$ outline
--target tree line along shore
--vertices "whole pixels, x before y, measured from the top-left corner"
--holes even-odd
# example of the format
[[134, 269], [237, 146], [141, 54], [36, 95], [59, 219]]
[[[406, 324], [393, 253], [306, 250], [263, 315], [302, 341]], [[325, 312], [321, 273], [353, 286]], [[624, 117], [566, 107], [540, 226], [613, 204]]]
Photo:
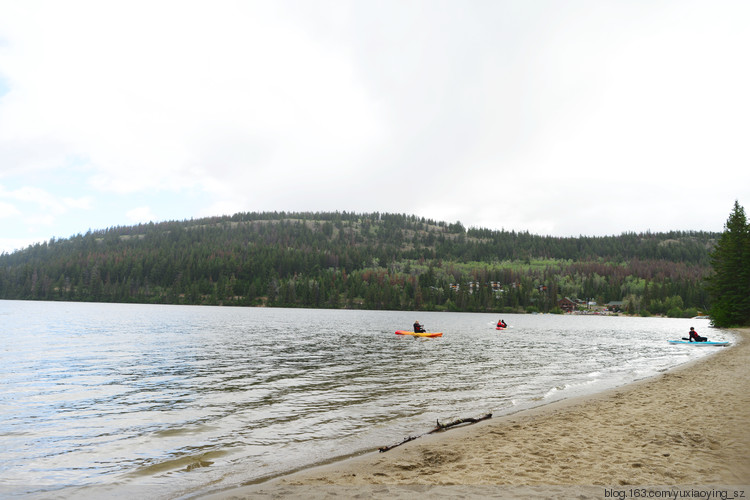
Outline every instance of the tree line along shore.
[[304, 213], [268, 212], [107, 228], [44, 242], [0, 257], [0, 299], [213, 305], [493, 312], [562, 312], [559, 301], [565, 298], [581, 303], [618, 303], [618, 309], [629, 314], [692, 317], [709, 308], [705, 279], [711, 274], [711, 253], [722, 233], [702, 232], [631, 233], [600, 237], [550, 237], [521, 232], [464, 227], [460, 222], [448, 223], [402, 214], [376, 213]]

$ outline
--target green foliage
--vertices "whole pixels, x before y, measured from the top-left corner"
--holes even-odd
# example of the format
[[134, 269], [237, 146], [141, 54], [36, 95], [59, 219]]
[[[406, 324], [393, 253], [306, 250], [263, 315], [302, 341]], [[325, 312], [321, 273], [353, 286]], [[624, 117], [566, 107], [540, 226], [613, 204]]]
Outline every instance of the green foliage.
[[708, 289], [713, 300], [710, 313], [714, 325], [721, 327], [738, 326], [750, 324], [750, 231], [743, 207], [736, 201], [725, 226], [725, 230], [720, 236], [716, 245], [710, 257], [714, 273], [708, 279]]
[[232, 216], [104, 229], [38, 244], [18, 252], [0, 255], [0, 299], [55, 300], [291, 307], [512, 312], [559, 312], [559, 298], [594, 300], [601, 304], [626, 300], [631, 314], [666, 314], [674, 309], [704, 308], [708, 299], [702, 283], [709, 270], [709, 251], [719, 234], [701, 232], [633, 233], [607, 237], [554, 238], [511, 231], [465, 228], [460, 222], [448, 223], [399, 214], [375, 213], [240, 213]]

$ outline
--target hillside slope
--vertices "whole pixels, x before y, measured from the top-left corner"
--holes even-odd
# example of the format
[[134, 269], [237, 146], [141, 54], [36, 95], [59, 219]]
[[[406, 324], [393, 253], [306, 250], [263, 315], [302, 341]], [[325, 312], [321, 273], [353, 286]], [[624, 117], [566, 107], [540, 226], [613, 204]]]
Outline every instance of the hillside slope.
[[707, 306], [701, 283], [709, 271], [708, 253], [719, 234], [706, 232], [628, 233], [619, 236], [562, 238], [533, 235], [526, 232], [465, 228], [459, 223], [446, 223], [400, 214], [374, 213], [242, 213], [231, 216], [103, 229], [35, 245], [14, 253], [0, 255], [0, 298], [5, 299], [324, 307], [490, 311], [554, 310], [561, 296], [605, 302], [624, 301], [631, 312], [684, 315]]

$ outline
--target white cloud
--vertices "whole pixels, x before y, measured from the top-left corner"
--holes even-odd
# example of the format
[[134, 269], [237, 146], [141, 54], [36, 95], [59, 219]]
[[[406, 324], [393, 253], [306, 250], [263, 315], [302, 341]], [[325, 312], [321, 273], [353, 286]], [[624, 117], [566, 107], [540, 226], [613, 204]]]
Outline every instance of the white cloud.
[[0, 195], [25, 216], [54, 216], [63, 236], [89, 226], [91, 215], [112, 217], [104, 226], [156, 219], [153, 212], [166, 213], [161, 201], [170, 196], [190, 199], [181, 218], [249, 210], [340, 210], [405, 212], [472, 225], [558, 234], [599, 234], [651, 228], [720, 229], [734, 199], [750, 199], [749, 153], [744, 143], [750, 132], [750, 65], [740, 64], [749, 41], [750, 5], [743, 2], [513, 2], [315, 2], [107, 2], [67, 1], [2, 2], [0, 11], [0, 77], [9, 91], [0, 97], [0, 177], [6, 185], [22, 186]]
[[5, 218], [16, 216], [22, 213], [12, 204], [0, 201], [0, 219]]
[[[103, 4], [99, 2], [75, 2], [62, 5], [51, 1], [36, 9], [19, 9], [8, 22], [20, 23], [25, 29], [14, 30], [13, 49], [2, 60], [12, 80], [10, 94], [3, 99], [0, 132], [5, 148], [55, 137], [43, 147], [60, 159], [73, 154], [88, 157], [89, 166], [99, 171], [90, 180], [96, 189], [130, 193], [148, 189], [180, 189], [251, 172], [276, 174], [293, 169], [323, 169], [337, 174], [378, 135], [377, 110], [353, 75], [344, 55], [335, 53], [309, 37], [270, 4], [211, 3], [148, 4], [149, 16], [142, 15], [145, 4]], [[33, 157], [19, 154], [19, 163], [29, 160], [28, 167], [49, 165], [51, 161], [31, 162]]]
[[0, 238], [0, 253], [8, 253], [28, 247], [30, 245], [41, 242], [41, 240], [32, 238]]
[[20, 201], [37, 205], [40, 207], [50, 209], [54, 212], [59, 213], [63, 211], [64, 209], [63, 205], [53, 196], [45, 190], [32, 186], [25, 186], [13, 191], [6, 192], [7, 197]]
[[44, 189], [33, 186], [24, 186], [14, 190], [7, 190], [0, 186], [0, 198], [6, 198], [31, 206], [55, 216], [64, 214], [71, 209], [88, 210], [92, 208], [93, 199], [89, 196], [79, 198], [63, 197], [61, 198], [50, 192]]
[[27, 226], [27, 233], [34, 233], [38, 230], [36, 226], [53, 226], [57, 220], [55, 216], [51, 214], [45, 213], [38, 213], [34, 214], [27, 214], [24, 218], [24, 222]]
[[67, 207], [77, 209], [85, 210], [89, 210], [93, 208], [93, 204], [94, 202], [92, 196], [85, 196], [80, 198], [73, 198], [65, 197], [61, 200], [63, 204]]
[[146, 206], [141, 206], [127, 211], [126, 216], [128, 220], [132, 223], [143, 223], [155, 221], [160, 220], [153, 213], [150, 207]]

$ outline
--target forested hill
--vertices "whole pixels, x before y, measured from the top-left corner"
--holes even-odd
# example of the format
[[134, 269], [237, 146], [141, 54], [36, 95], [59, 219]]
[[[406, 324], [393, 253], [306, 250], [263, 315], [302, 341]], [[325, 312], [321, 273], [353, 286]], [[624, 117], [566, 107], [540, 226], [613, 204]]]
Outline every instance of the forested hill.
[[490, 311], [555, 310], [559, 298], [625, 301], [631, 313], [684, 315], [707, 306], [701, 282], [709, 271], [708, 253], [720, 234], [703, 232], [628, 233], [617, 236], [564, 238], [534, 235], [524, 232], [466, 228], [460, 223], [448, 223], [400, 214], [374, 213], [242, 213], [230, 216], [112, 228], [45, 242], [11, 254], [0, 254], [0, 299], [20, 299], [202, 304]]

